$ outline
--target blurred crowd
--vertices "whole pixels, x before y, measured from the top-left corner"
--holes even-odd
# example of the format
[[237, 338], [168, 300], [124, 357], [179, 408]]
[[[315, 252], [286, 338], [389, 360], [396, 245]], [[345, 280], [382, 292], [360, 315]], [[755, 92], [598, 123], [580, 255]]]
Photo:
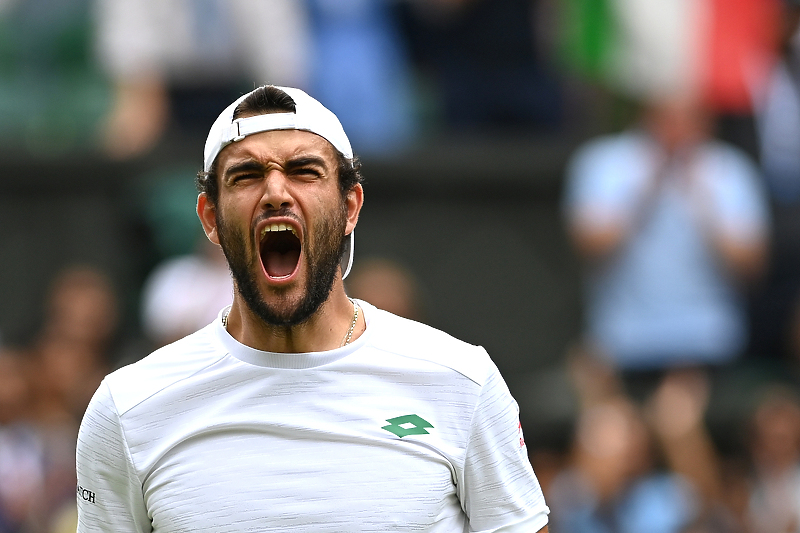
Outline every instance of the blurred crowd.
[[[562, 365], [576, 402], [569, 434], [561, 446], [530, 447], [529, 452], [550, 506], [553, 533], [800, 533], [800, 21], [800, 0], [71, 0], [0, 0], [0, 139], [5, 148], [41, 158], [79, 152], [121, 161], [145, 157], [167, 139], [200, 145], [215, 115], [240, 93], [264, 82], [304, 88], [338, 114], [360, 156], [392, 156], [436, 136], [576, 135], [582, 139], [563, 169], [563, 223], [584, 275], [582, 335], [564, 353]], [[89, 264], [67, 265], [49, 283], [40, 327], [25, 345], [0, 344], [0, 533], [43, 533], [75, 530], [74, 442], [84, 409], [104, 374], [206, 325], [231, 299], [232, 284], [221, 252], [206, 242], [191, 212], [174, 206], [193, 205], [192, 168], [177, 160], [174, 167], [153, 169], [141, 178], [150, 198], [142, 215], [150, 227], [159, 256], [140, 289], [138, 343], [120, 343], [122, 304], [109, 273]], [[425, 318], [424, 280], [393, 259], [360, 257], [347, 281], [348, 293], [413, 320]], [[737, 411], [715, 418], [709, 414], [726, 393]]]

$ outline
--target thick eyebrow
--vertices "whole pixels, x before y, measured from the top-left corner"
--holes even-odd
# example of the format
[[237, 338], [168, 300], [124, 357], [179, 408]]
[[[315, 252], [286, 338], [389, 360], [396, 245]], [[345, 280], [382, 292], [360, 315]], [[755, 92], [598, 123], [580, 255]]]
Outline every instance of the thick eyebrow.
[[291, 159], [285, 163], [284, 167], [288, 171], [307, 166], [317, 166], [323, 169], [327, 170], [327, 165], [324, 158], [316, 156], [303, 156], [293, 159]]
[[260, 172], [264, 170], [264, 165], [257, 161], [253, 160], [247, 160], [242, 162], [235, 164], [229, 167], [225, 170], [224, 175], [226, 177], [236, 174], [247, 172]]

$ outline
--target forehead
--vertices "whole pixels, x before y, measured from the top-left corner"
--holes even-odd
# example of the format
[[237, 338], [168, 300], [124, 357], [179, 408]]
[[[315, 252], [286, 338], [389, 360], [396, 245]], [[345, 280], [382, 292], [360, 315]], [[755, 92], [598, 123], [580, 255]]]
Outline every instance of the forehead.
[[225, 147], [220, 153], [217, 165], [218, 171], [222, 174], [231, 165], [248, 160], [257, 160], [264, 163], [274, 162], [279, 164], [297, 157], [303, 157], [314, 156], [321, 159], [330, 169], [337, 168], [336, 150], [327, 140], [316, 134], [301, 130], [275, 130], [262, 132], [250, 135], [239, 141], [233, 142]]

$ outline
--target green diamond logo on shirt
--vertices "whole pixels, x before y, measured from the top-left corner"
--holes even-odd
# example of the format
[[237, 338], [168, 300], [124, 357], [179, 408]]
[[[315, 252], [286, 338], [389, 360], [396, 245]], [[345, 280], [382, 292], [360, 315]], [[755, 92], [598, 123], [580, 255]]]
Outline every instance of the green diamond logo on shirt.
[[391, 424], [381, 427], [386, 430], [402, 438], [409, 435], [417, 435], [430, 433], [424, 428], [434, 428], [431, 424], [416, 414], [410, 414], [385, 420]]

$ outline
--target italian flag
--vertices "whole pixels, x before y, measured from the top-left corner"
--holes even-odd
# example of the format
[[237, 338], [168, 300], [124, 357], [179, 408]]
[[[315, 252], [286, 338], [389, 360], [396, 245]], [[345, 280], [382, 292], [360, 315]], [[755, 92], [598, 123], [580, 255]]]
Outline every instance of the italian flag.
[[603, 83], [623, 95], [641, 100], [646, 100], [679, 94], [693, 94], [701, 97], [717, 111], [731, 113], [749, 113], [752, 109], [753, 97], [763, 83], [774, 62], [777, 52], [782, 0], [562, 0], [562, 56], [572, 68]]

